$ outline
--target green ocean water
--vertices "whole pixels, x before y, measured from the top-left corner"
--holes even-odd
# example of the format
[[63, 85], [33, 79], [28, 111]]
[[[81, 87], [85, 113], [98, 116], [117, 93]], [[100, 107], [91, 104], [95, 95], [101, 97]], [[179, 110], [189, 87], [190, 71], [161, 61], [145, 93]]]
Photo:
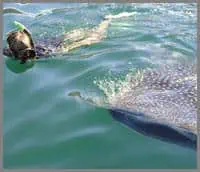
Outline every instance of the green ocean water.
[[97, 98], [113, 92], [113, 83], [108, 83], [106, 87], [95, 84], [96, 82], [114, 78], [122, 81], [131, 70], [162, 64], [172, 64], [186, 60], [195, 61], [197, 54], [197, 13], [196, 4], [99, 4], [55, 3], [36, 3], [24, 4], [4, 3], [4, 8], [10, 7], [20, 9], [25, 14], [5, 14], [3, 18], [3, 44], [6, 45], [6, 33], [15, 28], [13, 22], [18, 21], [24, 24], [32, 33], [34, 40], [47, 37], [52, 37], [74, 29], [96, 27], [107, 15], [113, 14], [137, 12], [135, 16], [112, 20], [107, 30], [107, 37], [97, 44], [79, 48], [68, 53], [37, 61], [34, 65], [22, 66], [4, 56], [3, 84], [3, 168], [22, 168], [77, 169], [156, 169], [160, 168], [179, 169], [196, 168], [196, 151], [161, 141], [142, 135], [112, 119], [108, 111], [94, 106], [74, 96], [69, 96], [70, 93], [79, 92], [83, 97]]

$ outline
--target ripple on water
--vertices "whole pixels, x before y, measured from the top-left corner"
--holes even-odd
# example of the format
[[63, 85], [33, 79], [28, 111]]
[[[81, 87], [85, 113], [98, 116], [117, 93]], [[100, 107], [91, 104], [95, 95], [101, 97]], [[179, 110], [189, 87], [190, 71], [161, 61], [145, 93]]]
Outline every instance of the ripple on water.
[[14, 29], [13, 21], [17, 20], [27, 26], [33, 34], [34, 39], [50, 36], [58, 36], [62, 33], [81, 28], [90, 28], [99, 24], [106, 15], [117, 14], [124, 12], [136, 12], [135, 17], [113, 20], [108, 27], [107, 38], [96, 44], [74, 50], [69, 53], [55, 56], [50, 59], [38, 60], [34, 66], [23, 73], [14, 73], [4, 64], [4, 124], [3, 128], [4, 138], [4, 167], [15, 168], [107, 168], [191, 168], [196, 168], [196, 153], [188, 149], [143, 136], [113, 120], [106, 109], [92, 106], [79, 98], [71, 97], [68, 93], [75, 91], [80, 93], [85, 99], [89, 98], [100, 103], [107, 103], [107, 98], [115, 97], [120, 88], [127, 85], [126, 76], [131, 71], [133, 75], [139, 69], [151, 68], [163, 64], [172, 64], [182, 61], [196, 59], [196, 34], [197, 12], [195, 4], [113, 4], [69, 4], [27, 4], [23, 6], [8, 3], [5, 7], [12, 7], [35, 15], [35, 17], [17, 14], [4, 15], [4, 44], [6, 31]]

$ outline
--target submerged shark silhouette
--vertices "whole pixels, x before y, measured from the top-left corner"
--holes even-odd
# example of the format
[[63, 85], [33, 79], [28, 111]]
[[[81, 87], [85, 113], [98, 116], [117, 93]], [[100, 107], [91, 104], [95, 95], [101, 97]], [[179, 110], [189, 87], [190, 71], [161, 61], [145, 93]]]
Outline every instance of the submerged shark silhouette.
[[140, 133], [154, 138], [194, 149], [197, 147], [197, 84], [196, 65], [185, 64], [183, 65], [163, 66], [158, 69], [151, 69], [130, 77], [127, 85], [122, 88], [118, 94], [109, 99], [109, 103], [111, 104], [111, 108], [107, 108], [110, 112], [113, 118]]
[[155, 120], [149, 120], [144, 118], [144, 114], [140, 113], [127, 111], [113, 108], [114, 109], [109, 109], [112, 115], [113, 119], [114, 119], [122, 123], [140, 133], [147, 136], [171, 143], [173, 143], [177, 144], [181, 146], [188, 147], [194, 149], [196, 149], [197, 145], [197, 135], [185, 129], [182, 129], [177, 127], [173, 127], [169, 125], [162, 123], [160, 123]]
[[196, 65], [188, 63], [189, 64], [183, 63], [185, 64], [164, 65], [157, 68], [146, 70], [133, 75], [129, 75], [126, 84], [122, 84], [119, 93], [109, 96], [107, 94], [107, 101], [102, 102], [93, 98], [85, 98], [78, 92], [73, 92], [67, 95], [72, 96], [77, 96], [86, 102], [95, 106], [108, 110], [114, 120], [119, 122], [141, 134], [167, 142], [190, 148], [196, 151], [197, 145], [197, 82]]

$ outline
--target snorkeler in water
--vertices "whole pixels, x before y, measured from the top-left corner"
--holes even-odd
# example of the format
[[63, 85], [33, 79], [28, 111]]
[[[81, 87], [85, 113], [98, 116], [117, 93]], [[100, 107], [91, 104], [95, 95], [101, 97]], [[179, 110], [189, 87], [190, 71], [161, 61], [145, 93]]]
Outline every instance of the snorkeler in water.
[[136, 13], [128, 13], [124, 12], [117, 15], [111, 15], [105, 16], [104, 20], [96, 27], [91, 29], [85, 30], [87, 29], [80, 29], [74, 30], [63, 35], [57, 38], [51, 38], [43, 40], [35, 40], [34, 42], [29, 31], [21, 24], [15, 21], [15, 25], [19, 28], [17, 29], [19, 30], [10, 32], [7, 35], [7, 42], [9, 47], [3, 49], [3, 53], [4, 55], [9, 57], [13, 57], [16, 59], [20, 60], [23, 65], [29, 58], [30, 60], [42, 58], [47, 58], [54, 54], [63, 53], [65, 53], [71, 50], [82, 46], [86, 46], [100, 42], [102, 39], [106, 37], [106, 31], [112, 19], [115, 19], [123, 17], [128, 17], [133, 15]]

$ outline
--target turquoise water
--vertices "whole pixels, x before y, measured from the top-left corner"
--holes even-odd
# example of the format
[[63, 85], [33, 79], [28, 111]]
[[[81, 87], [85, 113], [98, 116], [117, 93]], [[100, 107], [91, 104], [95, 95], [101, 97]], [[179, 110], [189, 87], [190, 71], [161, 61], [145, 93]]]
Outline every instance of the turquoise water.
[[25, 25], [32, 32], [34, 40], [45, 37], [52, 37], [74, 29], [95, 27], [103, 20], [106, 15], [127, 12], [136, 12], [135, 16], [112, 20], [107, 30], [107, 37], [103, 40], [96, 44], [76, 49], [68, 53], [43, 60], [39, 60], [33, 65], [23, 67], [16, 63], [5, 59], [3, 76], [4, 80], [3, 90], [4, 95], [3, 108], [3, 162], [4, 168], [59, 168], [76, 169], [80, 168], [93, 169], [128, 169], [171, 168], [175, 169], [186, 168], [196, 168], [196, 152], [190, 149], [160, 141], [140, 134], [113, 120], [108, 111], [102, 108], [98, 108], [74, 96], [68, 96], [73, 92], [79, 92], [85, 97], [94, 98], [112, 94], [114, 83], [97, 85], [95, 81], [113, 80], [123, 80], [131, 70], [162, 64], [172, 64], [186, 60], [195, 61], [197, 52], [196, 48], [197, 16], [196, 4], [81, 4], [53, 3], [27, 4], [23, 5], [8, 3], [3, 7], [12, 7], [22, 10], [26, 14], [4, 14], [4, 20], [3, 33], [4, 37], [3, 44], [6, 45], [6, 33], [14, 28], [13, 21], [17, 20]]

